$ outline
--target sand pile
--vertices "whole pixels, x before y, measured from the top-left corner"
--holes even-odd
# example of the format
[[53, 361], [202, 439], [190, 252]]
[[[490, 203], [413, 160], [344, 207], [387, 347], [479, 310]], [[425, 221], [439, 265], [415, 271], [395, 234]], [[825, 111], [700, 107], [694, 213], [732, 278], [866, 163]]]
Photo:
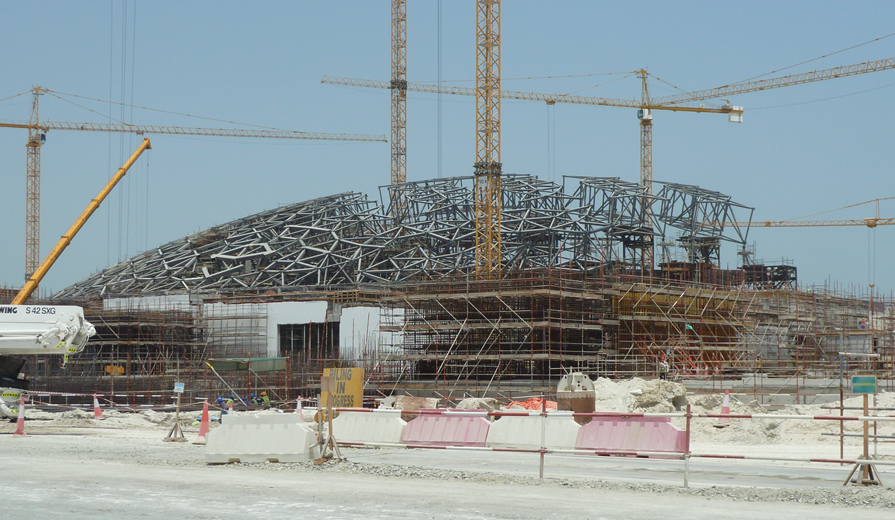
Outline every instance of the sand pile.
[[[699, 414], [720, 414], [723, 401], [723, 392], [712, 394], [688, 395], [683, 385], [668, 381], [635, 379], [616, 381], [605, 378], [599, 378], [594, 381], [595, 395], [595, 410], [599, 412], [647, 412], [656, 413], [684, 411], [689, 402], [694, 417], [691, 423], [691, 440], [696, 443], [765, 445], [770, 444], [821, 444], [838, 445], [839, 437], [832, 434], [839, 434], [839, 421], [829, 421], [786, 419], [732, 419], [728, 427], [716, 428], [719, 420], [712, 418], [699, 418]], [[802, 415], [806, 416], [839, 415], [838, 409], [828, 409], [832, 404], [816, 405], [797, 405], [782, 407], [764, 407], [752, 399], [738, 399], [732, 395], [730, 401], [730, 414]], [[877, 395], [877, 408], [895, 408], [895, 392], [882, 392]], [[862, 434], [862, 423], [858, 421], [845, 421], [843, 429], [845, 434]], [[878, 422], [877, 435], [895, 435], [895, 422]], [[857, 408], [862, 405], [862, 397], [846, 398], [845, 406]], [[845, 437], [846, 445], [856, 445], [862, 442], [861, 437]], [[674, 418], [672, 423], [684, 430], [686, 422], [684, 418]], [[845, 416], [860, 416], [862, 411], [855, 409], [845, 411]], [[881, 410], [870, 414], [895, 415], [895, 410]]]
[[469, 410], [484, 410], [488, 412], [500, 410], [501, 407], [497, 399], [491, 398], [467, 398], [460, 401], [456, 405], [456, 409]]
[[[717, 419], [693, 419], [691, 426], [691, 439], [696, 442], [751, 444], [839, 444], [839, 436], [822, 434], [839, 433], [839, 421], [786, 419], [732, 419], [729, 426], [716, 429]], [[796, 405], [769, 409], [761, 406], [755, 401], [744, 402], [731, 395], [729, 411], [733, 414], [760, 414], [818, 416], [839, 416], [839, 410], [826, 408], [834, 405]], [[693, 415], [721, 413], [722, 394], [690, 397]], [[881, 408], [895, 408], [895, 393], [881, 392], [877, 397], [877, 406]], [[843, 431], [847, 434], [860, 434], [864, 430], [860, 421], [845, 421]], [[895, 435], [895, 424], [891, 422], [878, 422], [877, 435]], [[845, 400], [845, 407], [861, 407], [863, 397], [852, 397]], [[856, 445], [863, 441], [859, 437], [846, 437], [846, 445]], [[845, 410], [845, 416], [859, 416], [863, 412], [856, 410]], [[871, 414], [888, 415], [895, 413], [891, 411], [870, 412]], [[674, 420], [675, 425], [683, 427], [683, 420]], [[871, 423], [871, 435], [874, 430]]]
[[[72, 409], [57, 415], [59, 416], [53, 420], [54, 424], [61, 426], [90, 426], [98, 423], [94, 420], [94, 413], [78, 409]], [[28, 417], [28, 413], [26, 409], [26, 417]]]
[[609, 379], [600, 377], [594, 383], [596, 411], [627, 412], [651, 412], [656, 413], [680, 411], [687, 403], [686, 390], [684, 386], [678, 383], [664, 380], [646, 380], [638, 378], [620, 381], [613, 381]]

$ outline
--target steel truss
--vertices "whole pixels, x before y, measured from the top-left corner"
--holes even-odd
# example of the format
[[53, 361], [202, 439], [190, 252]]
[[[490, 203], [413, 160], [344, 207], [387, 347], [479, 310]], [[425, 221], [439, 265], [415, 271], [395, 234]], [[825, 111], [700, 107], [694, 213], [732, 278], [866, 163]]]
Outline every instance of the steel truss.
[[[285, 206], [240, 219], [160, 246], [104, 270], [59, 292], [55, 297], [69, 299], [130, 294], [198, 293], [260, 291], [272, 289], [368, 285], [468, 275], [475, 272], [475, 177], [470, 176], [394, 184], [382, 188], [382, 205], [361, 194], [349, 192]], [[502, 265], [503, 269], [564, 268], [611, 271], [626, 266], [637, 268], [646, 248], [673, 228], [682, 231], [681, 245], [692, 249], [694, 240], [726, 240], [744, 244], [746, 236], [736, 227], [701, 228], [702, 221], [734, 222], [733, 208], [751, 209], [731, 202], [729, 197], [693, 186], [665, 183], [661, 195], [649, 196], [639, 184], [623, 182], [617, 178], [567, 177], [564, 182], [578, 181], [570, 195], [562, 185], [527, 175], [507, 175], [502, 178]], [[714, 258], [713, 253], [695, 256], [700, 262]]]
[[726, 241], [743, 245], [747, 242], [748, 227], [739, 227], [736, 213], [748, 213], [748, 218], [741, 221], [751, 221], [754, 209], [732, 201], [730, 196], [695, 186], [656, 181], [663, 185], [657, 196], [660, 202], [657, 217], [661, 235], [667, 236], [668, 228], [675, 228], [681, 232], [676, 241], [687, 251], [688, 262], [720, 265], [720, 241]]

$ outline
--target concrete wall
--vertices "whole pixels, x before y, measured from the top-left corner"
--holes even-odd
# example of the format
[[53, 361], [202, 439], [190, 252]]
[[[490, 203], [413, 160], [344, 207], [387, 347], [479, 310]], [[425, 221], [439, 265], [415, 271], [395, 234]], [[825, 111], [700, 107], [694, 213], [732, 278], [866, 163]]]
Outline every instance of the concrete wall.
[[307, 302], [277, 302], [267, 304], [267, 356], [274, 357], [279, 354], [279, 334], [278, 329], [279, 325], [305, 325], [311, 323], [324, 323], [327, 318], [326, 313], [328, 305], [326, 301], [311, 301]]
[[[340, 351], [342, 359], [376, 358], [387, 359], [397, 356], [401, 339], [401, 333], [381, 332], [380, 327], [383, 320], [381, 309], [376, 306], [337, 306], [329, 313], [327, 301], [307, 301], [240, 304], [210, 303], [201, 305], [201, 314], [206, 320], [210, 340], [209, 345], [216, 356], [234, 356], [249, 353], [260, 356], [274, 357], [279, 355], [279, 325], [306, 325], [310, 323], [339, 323]], [[190, 304], [191, 295], [169, 295], [110, 299], [104, 300], [104, 310], [178, 311], [196, 313], [200, 306]], [[399, 313], [393, 319], [403, 319]]]

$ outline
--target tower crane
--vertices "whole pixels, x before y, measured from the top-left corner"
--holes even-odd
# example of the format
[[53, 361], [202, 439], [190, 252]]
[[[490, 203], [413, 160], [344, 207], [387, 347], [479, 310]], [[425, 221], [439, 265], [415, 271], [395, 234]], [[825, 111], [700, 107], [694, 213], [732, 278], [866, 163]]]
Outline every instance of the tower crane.
[[[791, 86], [888, 70], [895, 69], [895, 58], [889, 58], [757, 81], [751, 81], [669, 96], [651, 98], [648, 91], [646, 70], [633, 71], [642, 79], [641, 100], [538, 93], [515, 91], [501, 91], [500, 96], [505, 99], [540, 101], [550, 104], [563, 103], [637, 108], [640, 130], [640, 184], [652, 191], [652, 142], [653, 110], [707, 113], [727, 113], [729, 122], [739, 123], [743, 122], [743, 108], [729, 103], [717, 108], [680, 106], [681, 104]], [[470, 96], [477, 95], [477, 89], [460, 87], [407, 83], [406, 91]], [[372, 80], [324, 76], [322, 83], [371, 88], [390, 88], [387, 82]], [[653, 263], [652, 242], [642, 243], [641, 269], [651, 272]]]
[[501, 104], [500, 61], [500, 0], [476, 0], [477, 28], [476, 62], [477, 66], [476, 83], [476, 160], [474, 164], [475, 185], [476, 255], [476, 273], [479, 278], [500, 278], [502, 250], [501, 235], [502, 192], [501, 183], [502, 168], [500, 142]]
[[25, 281], [29, 280], [40, 263], [40, 200], [41, 196], [40, 163], [41, 146], [46, 142], [46, 133], [50, 130], [70, 130], [129, 133], [140, 135], [155, 134], [232, 137], [353, 141], [363, 141], [386, 142], [386, 137], [382, 135], [303, 132], [279, 130], [230, 129], [143, 125], [60, 122], [39, 121], [39, 96], [53, 91], [39, 86], [33, 89], [32, 111], [28, 124], [0, 122], [0, 128], [28, 129], [26, 172], [26, 236]]
[[[727, 105], [720, 107], [691, 107], [674, 105], [662, 106], [650, 103], [646, 79], [648, 74], [645, 70], [635, 71], [642, 79], [643, 100], [639, 101], [632, 99], [619, 99], [573, 95], [552, 94], [502, 90], [499, 98], [529, 101], [540, 101], [549, 104], [562, 103], [609, 106], [638, 109], [641, 132], [641, 162], [640, 183], [651, 188], [652, 182], [652, 110], [664, 110], [682, 112], [711, 113], [727, 114], [730, 122], [742, 122], [743, 107]], [[452, 86], [442, 87], [426, 84], [408, 83], [404, 86], [406, 91], [429, 93], [439, 93], [477, 97], [477, 165], [481, 163], [479, 156], [480, 146], [484, 144], [482, 126], [485, 122], [479, 110], [483, 104], [478, 101], [479, 89]], [[393, 88], [389, 82], [373, 80], [324, 76], [322, 83], [357, 87], [389, 89]], [[651, 272], [653, 244], [650, 240], [640, 246], [640, 267], [645, 272]], [[480, 230], [483, 238], [482, 242], [477, 241], [477, 252], [479, 243], [495, 243], [488, 241], [477, 217], [476, 227], [478, 240]], [[487, 185], [496, 195], [496, 204], [500, 204], [499, 178], [496, 188], [491, 184]], [[491, 265], [499, 265], [499, 255], [491, 257]], [[479, 204], [478, 192], [478, 174], [477, 177], [477, 204]], [[496, 131], [499, 140], [499, 123]], [[496, 241], [500, 240], [498, 231]], [[500, 229], [498, 222], [496, 229]]]

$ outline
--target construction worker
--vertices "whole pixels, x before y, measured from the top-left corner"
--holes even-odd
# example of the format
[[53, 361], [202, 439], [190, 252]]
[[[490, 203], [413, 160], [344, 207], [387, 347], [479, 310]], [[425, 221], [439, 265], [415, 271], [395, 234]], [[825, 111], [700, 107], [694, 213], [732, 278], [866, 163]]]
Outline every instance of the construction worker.
[[659, 376], [660, 380], [667, 380], [667, 375], [669, 370], [669, 366], [665, 358], [663, 357], [659, 365]]
[[222, 413], [222, 414], [226, 414], [227, 412], [227, 406], [226, 406], [223, 398], [222, 397], [218, 397], [216, 401], [216, 402]]
[[266, 408], [270, 408], [271, 406], [269, 397], [267, 395], [266, 391], [262, 391], [260, 395], [261, 395], [261, 404]]
[[230, 394], [229, 398], [225, 401], [225, 405], [227, 409], [233, 407], [236, 398], [234, 394]]

